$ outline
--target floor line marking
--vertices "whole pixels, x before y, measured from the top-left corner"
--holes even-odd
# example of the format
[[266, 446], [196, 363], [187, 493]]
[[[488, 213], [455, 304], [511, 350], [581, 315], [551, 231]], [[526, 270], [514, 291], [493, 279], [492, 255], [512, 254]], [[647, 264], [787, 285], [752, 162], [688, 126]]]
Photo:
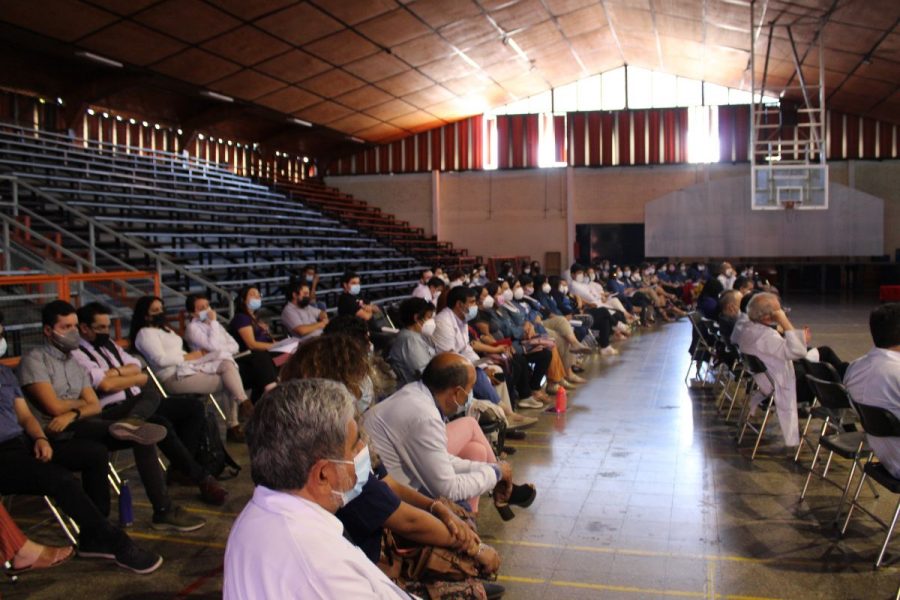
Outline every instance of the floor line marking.
[[149, 533], [138, 532], [129, 530], [128, 535], [135, 538], [156, 541], [162, 541], [185, 545], [205, 547], [213, 549], [220, 549], [224, 550], [226, 546], [224, 543], [213, 542], [188, 538], [179, 538]]
[[[238, 512], [220, 511], [202, 508], [188, 507], [183, 507], [184, 510], [191, 513], [204, 514], [223, 517], [236, 518], [241, 514]], [[133, 502], [133, 505], [144, 508], [152, 508], [151, 503], [137, 502]]]
[[712, 561], [707, 561], [707, 570], [706, 593], [706, 597], [711, 600], [715, 600], [716, 596], [715, 587], [715, 563]]
[[[581, 589], [650, 595], [660, 595], [693, 598], [702, 598], [707, 597], [706, 592], [699, 592], [680, 590], [645, 588], [607, 584], [546, 579], [500, 575], [498, 581], [513, 583], [521, 583], [537, 585], [546, 584], [558, 587], [565, 587]], [[730, 595], [717, 595], [713, 598], [722, 598], [728, 600], [778, 600], [777, 598], [754, 596]]]

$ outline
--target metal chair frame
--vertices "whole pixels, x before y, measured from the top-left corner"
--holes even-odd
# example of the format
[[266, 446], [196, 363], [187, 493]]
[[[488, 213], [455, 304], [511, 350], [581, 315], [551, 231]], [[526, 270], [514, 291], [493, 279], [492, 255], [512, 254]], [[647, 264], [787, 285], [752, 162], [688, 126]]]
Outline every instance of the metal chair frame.
[[[798, 462], [801, 453], [804, 447], [808, 447], [813, 452], [816, 447], [809, 438], [808, 434], [811, 423], [814, 418], [819, 418], [822, 412], [813, 410], [819, 405], [818, 396], [814, 388], [812, 388], [814, 399], [812, 404], [809, 408], [809, 412], [800, 436], [800, 443], [797, 448], [793, 461]], [[821, 380], [835, 382], [841, 382], [840, 376], [831, 364], [819, 362], [812, 362], [804, 358], [799, 361], [803, 364], [808, 373]], [[836, 427], [840, 423], [832, 425]]]
[[[774, 381], [761, 360], [757, 356], [743, 354], [743, 361], [746, 372], [751, 375], [763, 374], [767, 379], [772, 387], [772, 392], [765, 396], [760, 404], [765, 405], [765, 411], [762, 421], [758, 427], [751, 422], [752, 415], [751, 396], [748, 392], [739, 421], [741, 427], [737, 442], [739, 446], [748, 428], [757, 433], [756, 440], [751, 455], [751, 461], [754, 460], [767, 425], [775, 406], [776, 391]], [[754, 380], [754, 388], [760, 389]]]

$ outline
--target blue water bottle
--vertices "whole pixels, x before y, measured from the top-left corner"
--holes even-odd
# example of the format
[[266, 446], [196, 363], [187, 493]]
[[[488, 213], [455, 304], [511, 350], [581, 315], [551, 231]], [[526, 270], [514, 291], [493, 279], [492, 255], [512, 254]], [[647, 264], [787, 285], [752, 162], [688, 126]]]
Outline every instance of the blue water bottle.
[[124, 528], [132, 526], [134, 521], [133, 512], [132, 498], [129, 486], [127, 480], [123, 480], [121, 484], [119, 497], [118, 500], [119, 522], [120, 526]]

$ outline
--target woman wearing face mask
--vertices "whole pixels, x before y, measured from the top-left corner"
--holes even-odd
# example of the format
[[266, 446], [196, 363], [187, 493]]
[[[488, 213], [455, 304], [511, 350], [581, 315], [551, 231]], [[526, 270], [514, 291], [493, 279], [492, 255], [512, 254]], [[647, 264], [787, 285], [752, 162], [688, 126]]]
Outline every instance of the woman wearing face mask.
[[486, 268], [482, 265], [476, 265], [472, 272], [471, 277], [471, 284], [475, 286], [484, 286], [488, 281]]
[[[238, 343], [225, 329], [218, 320], [218, 315], [210, 306], [208, 299], [204, 296], [191, 294], [186, 297], [185, 309], [190, 318], [185, 331], [185, 340], [192, 351], [205, 351], [209, 353], [221, 351], [233, 356], [239, 352]], [[254, 350], [236, 359], [242, 380], [252, 390], [251, 400], [254, 405], [263, 394], [275, 385], [277, 378], [277, 371], [270, 353], [264, 350]]]
[[247, 350], [258, 350], [267, 351], [274, 345], [274, 341], [269, 331], [269, 326], [262, 320], [258, 318], [258, 312], [262, 306], [262, 298], [258, 288], [251, 286], [244, 286], [238, 293], [236, 307], [236, 313], [229, 324], [229, 332], [238, 343], [240, 352]]
[[[471, 516], [457, 504], [442, 500], [434, 500], [397, 481], [389, 475], [364, 438], [353, 462], [356, 479], [354, 486], [341, 494], [342, 506], [335, 515], [344, 525], [345, 534], [377, 565], [381, 556], [384, 529], [395, 535], [415, 543], [446, 548], [471, 556], [475, 556], [485, 575], [495, 572], [499, 566], [499, 557], [493, 548], [482, 546], [479, 537], [465, 521]], [[311, 378], [329, 379], [343, 383], [352, 394], [359, 399], [367, 372], [365, 346], [356, 338], [344, 335], [315, 338], [301, 346], [283, 367], [282, 376], [284, 380]], [[472, 580], [460, 582], [439, 582], [440, 598], [465, 591], [482, 584]], [[420, 593], [417, 582], [406, 582], [409, 593]]]
[[246, 395], [237, 366], [230, 353], [226, 351], [213, 352], [198, 350], [186, 354], [183, 339], [168, 327], [162, 300], [158, 297], [146, 296], [139, 299], [135, 305], [130, 334], [131, 347], [140, 352], [154, 372], [169, 395], [190, 394], [214, 394], [225, 392], [228, 400], [224, 408], [227, 419], [228, 439], [232, 441], [244, 441], [244, 435], [239, 421], [249, 419], [254, 407]]
[[399, 307], [400, 324], [403, 327], [392, 343], [388, 361], [398, 376], [398, 387], [419, 380], [423, 371], [436, 353], [431, 337], [435, 329], [435, 323], [434, 319], [435, 309], [434, 305], [421, 298], [408, 298], [401, 303]]
[[383, 399], [396, 391], [397, 387], [397, 380], [396, 375], [391, 367], [379, 353], [375, 351], [370, 338], [370, 331], [366, 322], [357, 316], [338, 316], [330, 321], [323, 331], [323, 337], [331, 337], [341, 335], [352, 337], [360, 343], [367, 351], [366, 355], [368, 370], [360, 385], [361, 389], [357, 406], [358, 411], [362, 414], [372, 405]]

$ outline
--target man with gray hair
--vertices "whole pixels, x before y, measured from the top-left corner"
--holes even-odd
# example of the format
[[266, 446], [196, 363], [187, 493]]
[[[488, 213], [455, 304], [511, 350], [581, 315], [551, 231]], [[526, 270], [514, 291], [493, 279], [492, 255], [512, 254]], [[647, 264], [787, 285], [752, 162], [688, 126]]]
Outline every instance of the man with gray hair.
[[740, 303], [742, 296], [741, 292], [733, 289], [722, 292], [719, 298], [719, 314], [717, 320], [722, 337], [729, 343], [731, 343], [731, 336], [734, 330], [737, 320], [741, 313], [740, 308]]
[[[756, 356], [764, 363], [775, 384], [775, 399], [776, 409], [785, 444], [790, 447], [799, 445], [799, 430], [797, 408], [797, 383], [793, 361], [807, 356], [808, 329], [796, 330], [782, 309], [778, 297], [770, 293], [759, 293], [751, 300], [747, 307], [749, 323], [733, 332], [732, 341], [738, 345], [742, 353]], [[772, 391], [768, 379], [763, 375], [758, 375], [755, 380], [761, 392], [767, 395]], [[757, 403], [763, 399], [759, 393], [750, 401]], [[776, 332], [775, 325], [783, 331], [783, 336]]]
[[360, 435], [354, 416], [354, 398], [341, 383], [321, 379], [287, 381], [266, 394], [257, 404], [247, 430], [252, 479], [256, 485], [253, 496], [235, 522], [228, 539], [225, 556], [224, 599], [322, 599], [347, 598], [410, 599], [409, 595], [391, 582], [363, 552], [342, 536], [343, 526], [333, 513], [359, 495], [370, 471], [368, 450]]

